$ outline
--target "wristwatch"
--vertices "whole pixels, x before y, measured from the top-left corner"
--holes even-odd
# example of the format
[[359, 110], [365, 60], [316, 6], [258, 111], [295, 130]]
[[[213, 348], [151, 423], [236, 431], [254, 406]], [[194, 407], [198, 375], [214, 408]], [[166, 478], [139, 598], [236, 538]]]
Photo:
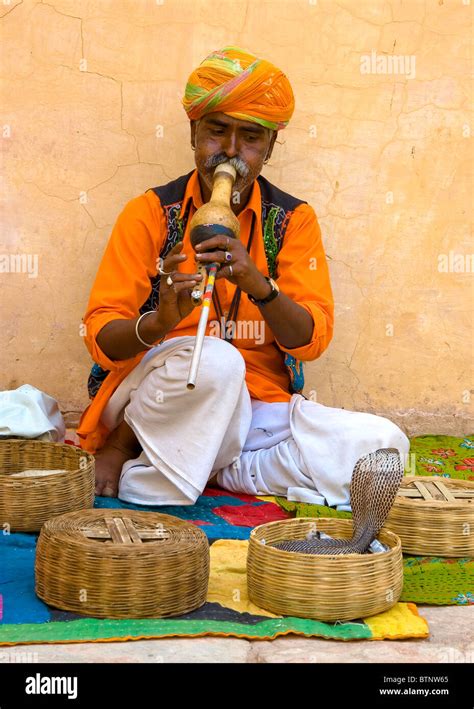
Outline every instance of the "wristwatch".
[[275, 299], [278, 295], [280, 290], [278, 286], [275, 281], [271, 278], [265, 276], [265, 279], [269, 284], [271, 286], [271, 290], [269, 294], [266, 298], [262, 299], [258, 299], [254, 298], [255, 297], [248, 293], [248, 299], [254, 304], [258, 306], [264, 305], [270, 302]]

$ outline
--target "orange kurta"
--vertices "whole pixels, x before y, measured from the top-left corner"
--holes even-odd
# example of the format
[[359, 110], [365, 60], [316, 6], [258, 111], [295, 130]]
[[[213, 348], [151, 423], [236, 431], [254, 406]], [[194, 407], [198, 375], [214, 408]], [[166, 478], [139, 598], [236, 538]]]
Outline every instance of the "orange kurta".
[[[151, 190], [127, 202], [116, 222], [97, 273], [83, 321], [86, 327], [85, 343], [94, 361], [111, 372], [81, 417], [78, 433], [83, 449], [93, 452], [102, 447], [109, 433], [99, 418], [113, 392], [144, 356], [145, 351], [128, 360], [114, 361], [109, 359], [98, 346], [96, 338], [101, 329], [111, 320], [136, 318], [150, 291], [150, 279], [156, 275], [159, 253], [166, 235], [166, 219], [157, 195]], [[316, 214], [310, 205], [301, 204], [292, 212], [277, 260], [277, 282], [281, 291], [308, 310], [315, 322], [311, 342], [301, 347], [289, 349], [279, 344], [266, 323], [255, 330], [254, 322], [264, 320], [259, 310], [243, 292], [237, 319], [249, 327], [237, 327], [234, 342], [246, 362], [246, 381], [251, 397], [268, 402], [289, 401], [289, 379], [281, 352], [286, 351], [302, 361], [313, 361], [326, 349], [332, 337], [334, 305], [327, 264]], [[262, 274], [269, 276], [263, 240], [261, 216], [261, 194], [258, 182], [254, 181], [250, 199], [238, 216], [241, 228], [240, 239], [247, 246], [253, 211], [257, 217], [250, 255]], [[197, 170], [195, 170], [186, 187], [181, 217], [190, 198], [192, 203], [185, 233], [183, 253], [188, 254], [188, 260], [180, 266], [180, 271], [195, 273], [194, 254], [189, 237], [189, 227], [192, 215], [203, 204]], [[166, 338], [195, 334], [201, 309], [196, 307]], [[228, 311], [236, 287], [225, 279], [218, 279], [216, 285], [223, 311]], [[216, 334], [217, 313], [211, 305], [207, 334]]]

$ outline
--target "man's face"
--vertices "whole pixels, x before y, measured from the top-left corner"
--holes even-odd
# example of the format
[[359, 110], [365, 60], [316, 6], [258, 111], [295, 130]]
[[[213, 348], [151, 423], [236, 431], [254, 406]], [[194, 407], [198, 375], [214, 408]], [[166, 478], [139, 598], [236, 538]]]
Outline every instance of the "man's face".
[[252, 122], [236, 119], [220, 112], [216, 112], [207, 115], [198, 121], [191, 121], [191, 142], [195, 147], [195, 162], [200, 175], [209, 189], [212, 189], [212, 180], [215, 166], [231, 158], [240, 158], [241, 164], [241, 169], [237, 166], [238, 175], [234, 187], [235, 191], [241, 192], [253, 183], [261, 172], [264, 160], [270, 157], [277, 133]]

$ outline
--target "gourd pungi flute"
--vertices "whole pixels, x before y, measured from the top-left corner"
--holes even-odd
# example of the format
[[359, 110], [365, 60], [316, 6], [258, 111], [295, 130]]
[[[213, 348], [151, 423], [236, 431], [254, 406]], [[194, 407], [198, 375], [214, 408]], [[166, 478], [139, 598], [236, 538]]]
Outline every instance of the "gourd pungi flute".
[[[200, 243], [218, 234], [224, 234], [231, 238], [239, 238], [240, 230], [240, 223], [230, 207], [232, 190], [237, 174], [235, 167], [228, 161], [217, 166], [214, 172], [212, 193], [209, 202], [201, 206], [195, 213], [190, 224], [190, 235], [191, 243], [194, 248]], [[202, 282], [193, 289], [191, 296], [195, 304], [202, 304], [202, 309], [198, 325], [192, 358], [186, 387], [191, 390], [195, 388], [196, 380], [207, 324], [214, 286], [216, 273], [219, 267], [219, 263], [212, 263], [206, 268], [205, 264], [199, 262], [198, 271], [203, 277]]]

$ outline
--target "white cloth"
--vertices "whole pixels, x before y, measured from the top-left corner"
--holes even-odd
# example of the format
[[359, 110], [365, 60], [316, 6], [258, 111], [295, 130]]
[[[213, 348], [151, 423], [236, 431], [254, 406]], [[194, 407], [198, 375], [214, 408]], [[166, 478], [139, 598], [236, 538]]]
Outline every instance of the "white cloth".
[[65, 423], [56, 400], [42, 391], [31, 385], [25, 384], [14, 390], [0, 391], [0, 437], [13, 437], [44, 440], [56, 442], [64, 442], [65, 432]]
[[170, 339], [158, 347], [152, 348], [120, 385], [109, 401], [101, 419], [111, 431], [124, 418], [134, 432], [143, 449], [139, 457], [124, 464], [119, 483], [119, 498], [138, 504], [193, 504], [204, 488], [212, 472], [230, 464], [240, 456], [250, 425], [252, 412], [249, 394], [245, 382], [245, 363], [237, 349], [217, 338], [205, 337], [195, 389], [187, 390], [186, 385], [195, 338], [189, 335]]
[[124, 419], [134, 431], [143, 449], [139, 457], [124, 464], [119, 485], [119, 498], [138, 504], [193, 504], [212, 475], [218, 471], [218, 483], [227, 490], [252, 494], [278, 494], [292, 500], [340, 506], [349, 504], [349, 486], [354, 465], [360, 457], [379, 448], [397, 448], [404, 457], [408, 454], [409, 442], [404, 433], [388, 419], [369, 414], [328, 407], [305, 399], [300, 395], [293, 395], [290, 402], [269, 403], [251, 400], [245, 382], [245, 363], [237, 349], [218, 338], [205, 337], [196, 387], [192, 392], [185, 388], [195, 337], [176, 337], [149, 351], [113, 394], [102, 416], [104, 423], [111, 431]]
[[397, 448], [404, 458], [409, 452], [409, 441], [405, 435], [396, 425], [386, 418], [367, 413], [355, 412], [329, 407], [307, 400], [300, 395], [293, 395], [289, 404], [274, 404], [262, 402], [253, 402], [254, 415], [250, 431], [241, 456], [237, 463], [222, 470], [217, 477], [220, 486], [233, 491], [243, 491], [249, 494], [278, 494], [292, 500], [332, 506], [348, 505], [350, 501], [349, 490], [352, 473], [357, 460], [364, 455], [380, 448]]

